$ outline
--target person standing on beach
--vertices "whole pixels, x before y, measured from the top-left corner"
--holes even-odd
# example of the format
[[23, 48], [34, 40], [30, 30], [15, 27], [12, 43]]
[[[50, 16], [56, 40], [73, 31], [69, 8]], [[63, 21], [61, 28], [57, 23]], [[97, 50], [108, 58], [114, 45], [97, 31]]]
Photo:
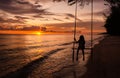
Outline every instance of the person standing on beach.
[[85, 60], [84, 54], [85, 44], [85, 39], [83, 35], [80, 35], [79, 40], [77, 42], [76, 39], [74, 39], [76, 43], [78, 43], [77, 53], [76, 57], [76, 61], [78, 61], [78, 56], [80, 48], [82, 51], [83, 56], [83, 60]]

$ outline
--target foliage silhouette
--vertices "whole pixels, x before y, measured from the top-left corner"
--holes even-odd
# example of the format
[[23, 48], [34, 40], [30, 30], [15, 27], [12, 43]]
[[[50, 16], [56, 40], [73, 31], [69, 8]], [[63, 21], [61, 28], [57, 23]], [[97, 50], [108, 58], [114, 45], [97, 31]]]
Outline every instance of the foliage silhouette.
[[113, 35], [120, 35], [120, 0], [104, 0], [107, 1], [110, 8], [110, 12], [111, 11], [109, 16], [107, 17], [105, 25], [104, 25], [106, 29], [108, 34]]

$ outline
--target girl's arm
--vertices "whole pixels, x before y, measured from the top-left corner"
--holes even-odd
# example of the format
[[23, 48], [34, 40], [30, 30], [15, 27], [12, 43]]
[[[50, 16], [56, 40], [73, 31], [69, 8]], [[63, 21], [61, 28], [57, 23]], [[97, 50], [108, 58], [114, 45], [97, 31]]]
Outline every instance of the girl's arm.
[[77, 43], [80, 41], [78, 40], [77, 42], [76, 38], [74, 38], [74, 42]]

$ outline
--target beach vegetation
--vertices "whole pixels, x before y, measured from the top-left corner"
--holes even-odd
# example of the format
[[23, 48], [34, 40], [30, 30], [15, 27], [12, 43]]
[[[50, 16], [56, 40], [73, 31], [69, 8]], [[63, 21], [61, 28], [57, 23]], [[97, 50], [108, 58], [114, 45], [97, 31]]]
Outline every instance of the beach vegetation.
[[106, 5], [109, 6], [110, 10], [110, 12], [109, 17], [108, 15], [104, 26], [105, 27], [108, 34], [113, 35], [120, 35], [120, 0], [104, 0], [108, 3], [104, 5]]

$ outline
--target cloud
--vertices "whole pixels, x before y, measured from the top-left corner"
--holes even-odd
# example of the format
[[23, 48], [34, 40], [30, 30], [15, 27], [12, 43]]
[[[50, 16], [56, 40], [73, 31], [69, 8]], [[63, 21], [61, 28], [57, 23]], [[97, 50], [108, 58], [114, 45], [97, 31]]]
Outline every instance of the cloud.
[[[107, 12], [104, 10], [101, 11], [93, 12], [93, 15], [96, 16], [102, 16], [104, 12], [105, 13]], [[92, 14], [90, 13], [85, 13], [80, 15], [84, 16], [90, 16]]]
[[[47, 26], [51, 26], [59, 28], [59, 27], [63, 27], [67, 28], [68, 27], [72, 27], [73, 28], [74, 27], [74, 23], [72, 22], [69, 22], [65, 23], [57, 23], [51, 24], [47, 24]], [[79, 28], [80, 27], [84, 27], [88, 29], [90, 29], [91, 23], [91, 21], [88, 21], [84, 22], [77, 22], [77, 27]], [[100, 21], [94, 21], [93, 26], [94, 24], [94, 29], [98, 29], [102, 27], [104, 24], [104, 22]]]
[[16, 16], [14, 17], [21, 20], [22, 19], [30, 19], [27, 17], [20, 16]]
[[5, 19], [1, 17], [0, 18], [0, 23], [20, 23], [24, 24], [24, 21], [23, 20], [13, 19], [9, 19], [11, 18], [7, 19], [5, 17]]
[[0, 0], [0, 3], [3, 4], [11, 4], [12, 2], [12, 0]]
[[104, 0], [94, 0], [94, 2], [104, 2]]
[[[64, 15], [66, 16], [65, 19], [70, 19], [71, 18], [75, 19], [75, 17], [73, 14], [67, 13]], [[78, 18], [76, 18], [78, 22], [79, 21], [83, 21]]]
[[58, 21], [63, 21], [63, 20], [55, 18], [52, 19]]
[[39, 2], [42, 3], [53, 2], [57, 2], [66, 1], [68, 0], [36, 0], [36, 2], [34, 3], [38, 4]]
[[[0, 9], [6, 12], [13, 14], [24, 14], [37, 13], [42, 14], [46, 13], [46, 9], [42, 9], [42, 5], [35, 5], [30, 3], [30, 2], [22, 0], [23, 1], [17, 0], [0, 0]], [[39, 9], [37, 8], [40, 7]]]
[[104, 12], [102, 11], [97, 12], [93, 13], [94, 15], [99, 16], [103, 15]]
[[53, 2], [58, 1], [56, 2], [67, 1], [65, 0], [53, 0]]
[[41, 15], [38, 14], [34, 15], [31, 17], [36, 18], [45, 18]]
[[66, 17], [64, 18], [69, 20], [71, 18], [68, 17]]
[[29, 27], [24, 27], [20, 30], [40, 30], [40, 27], [38, 26], [33, 26]]

